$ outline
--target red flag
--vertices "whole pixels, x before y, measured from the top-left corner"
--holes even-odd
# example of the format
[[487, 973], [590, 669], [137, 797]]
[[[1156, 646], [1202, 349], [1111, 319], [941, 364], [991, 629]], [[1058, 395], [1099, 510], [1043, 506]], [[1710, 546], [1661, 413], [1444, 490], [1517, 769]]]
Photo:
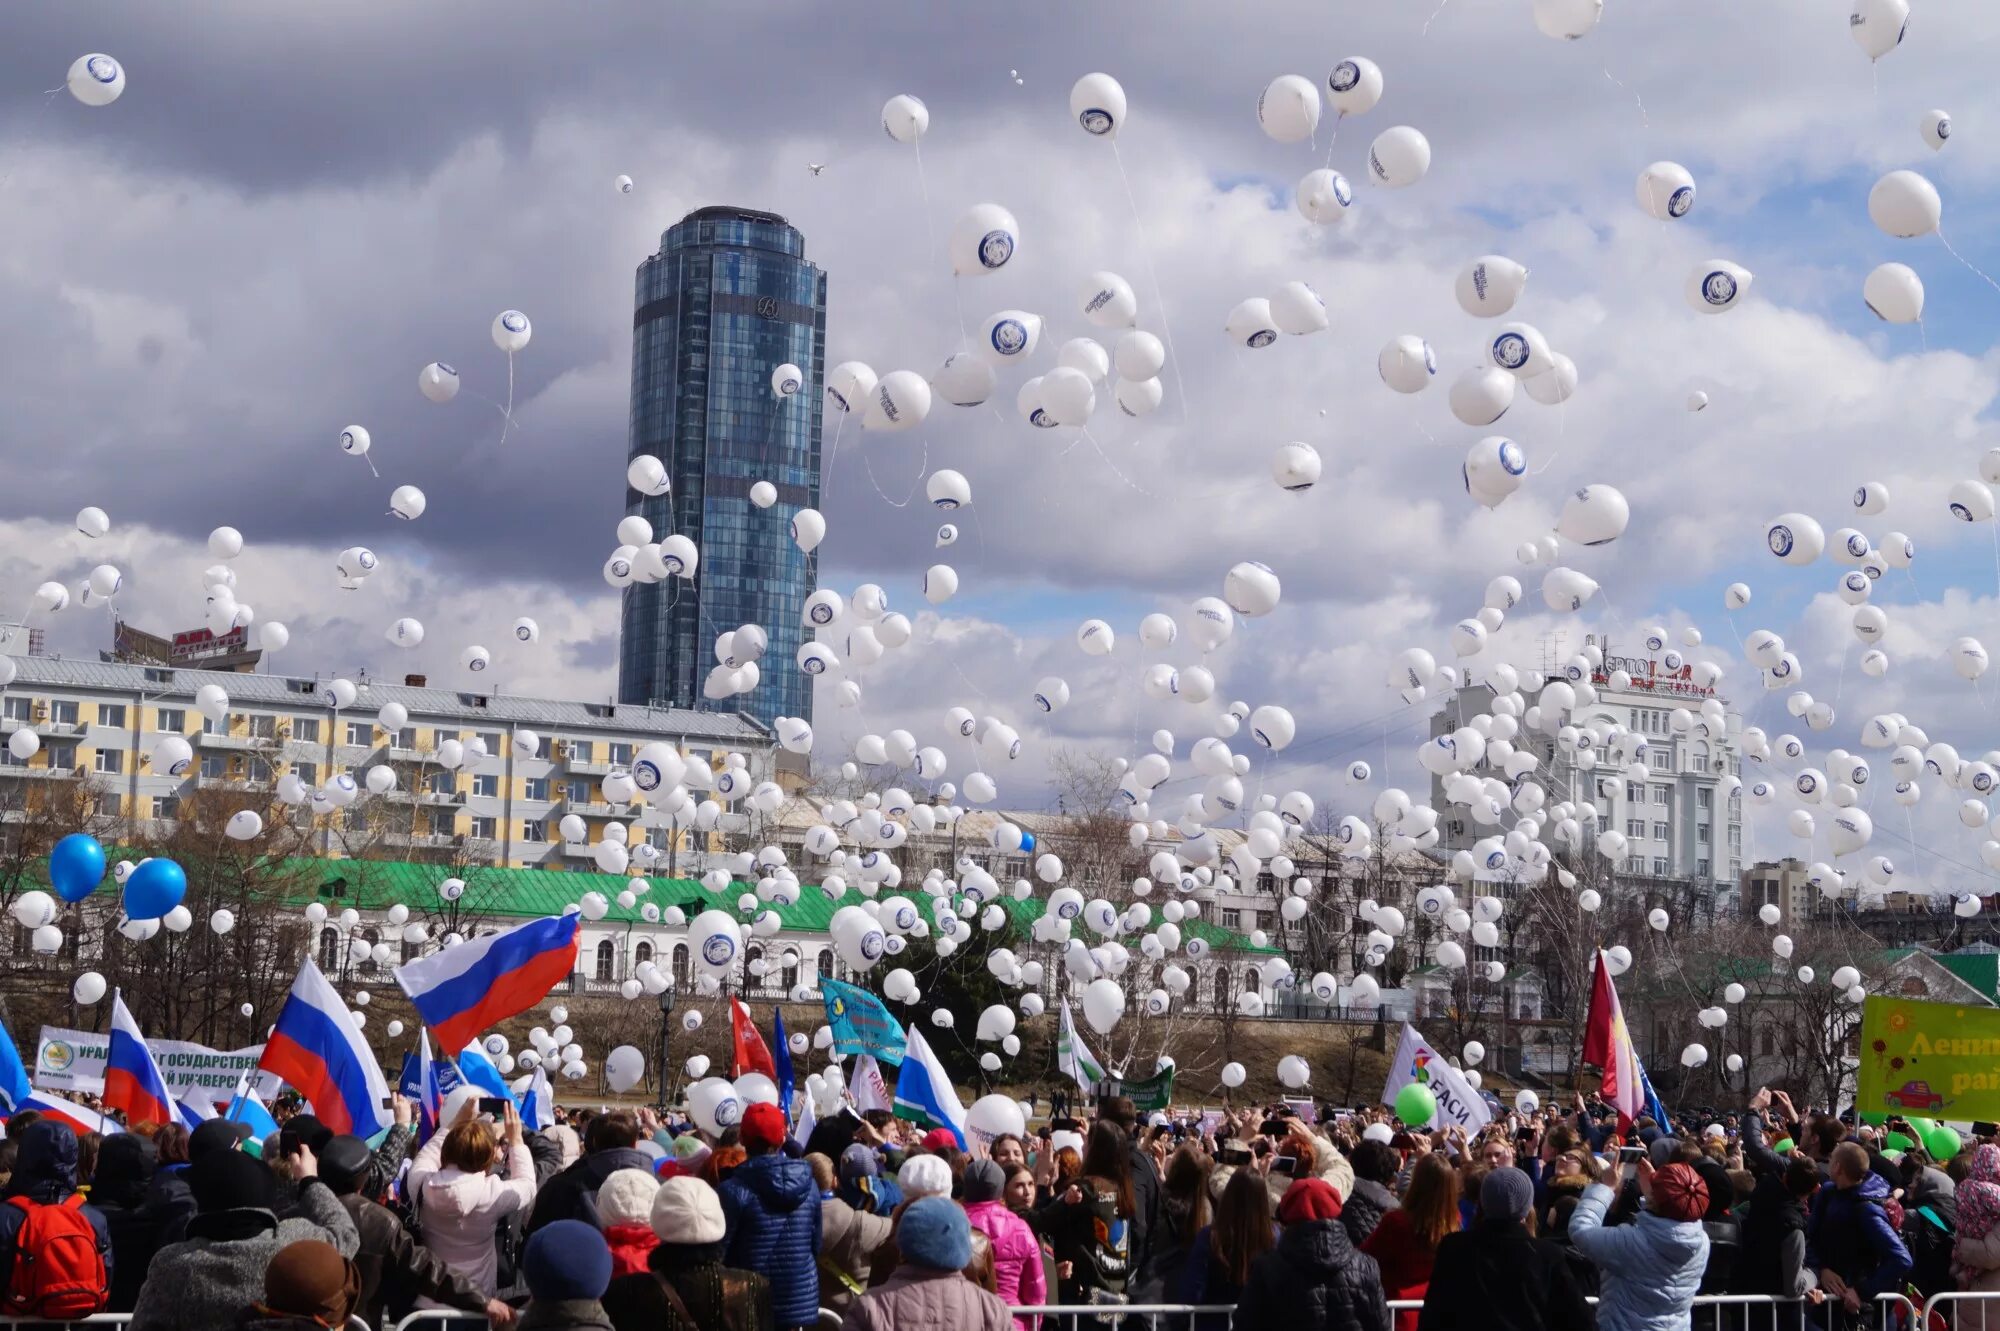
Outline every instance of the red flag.
[[776, 1080], [775, 1064], [769, 1049], [755, 1027], [750, 1010], [739, 1000], [731, 999], [732, 1046], [731, 1073], [732, 1078], [754, 1070]]
[[1645, 1091], [1639, 1065], [1604, 956], [1601, 950], [1593, 960], [1593, 984], [1581, 1054], [1582, 1060], [1602, 1069], [1602, 1097], [1618, 1110], [1619, 1132], [1627, 1132], [1645, 1105]]

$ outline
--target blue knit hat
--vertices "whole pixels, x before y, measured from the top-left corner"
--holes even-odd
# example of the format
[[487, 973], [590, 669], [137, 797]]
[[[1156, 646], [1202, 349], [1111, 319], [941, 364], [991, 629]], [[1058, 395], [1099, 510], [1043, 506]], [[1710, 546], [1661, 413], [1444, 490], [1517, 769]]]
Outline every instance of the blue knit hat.
[[612, 1258], [606, 1239], [597, 1228], [578, 1220], [559, 1220], [546, 1226], [529, 1237], [522, 1259], [522, 1273], [533, 1298], [538, 1301], [595, 1300], [602, 1297], [612, 1278]]
[[944, 1197], [928, 1197], [911, 1204], [903, 1213], [896, 1232], [896, 1242], [904, 1258], [917, 1265], [938, 1270], [962, 1271], [972, 1260], [969, 1224], [965, 1213], [958, 1205]]

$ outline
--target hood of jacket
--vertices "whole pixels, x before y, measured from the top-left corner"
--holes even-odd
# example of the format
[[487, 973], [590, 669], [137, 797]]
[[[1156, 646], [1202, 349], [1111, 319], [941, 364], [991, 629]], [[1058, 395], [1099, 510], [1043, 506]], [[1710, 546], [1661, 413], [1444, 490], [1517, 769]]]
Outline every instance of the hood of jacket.
[[1677, 1266], [1704, 1260], [1708, 1245], [1708, 1237], [1701, 1221], [1676, 1221], [1643, 1210], [1635, 1221], [1661, 1261]]
[[119, 1133], [105, 1139], [100, 1146], [97, 1166], [92, 1180], [91, 1199], [94, 1205], [134, 1209], [141, 1206], [148, 1195], [157, 1160], [157, 1148], [151, 1140], [135, 1133]]
[[652, 1175], [655, 1160], [634, 1148], [612, 1148], [586, 1155], [564, 1171], [564, 1176], [593, 1195], [611, 1174], [621, 1169], [637, 1169]]
[[66, 1197], [75, 1190], [79, 1148], [76, 1136], [67, 1126], [45, 1119], [32, 1124], [19, 1135], [17, 1163], [9, 1188], [11, 1193], [46, 1202]]
[[1401, 1208], [1394, 1194], [1381, 1184], [1372, 1180], [1356, 1177], [1348, 1202], [1359, 1201], [1372, 1206], [1384, 1213]]
[[749, 1190], [771, 1212], [788, 1212], [798, 1208], [817, 1192], [811, 1168], [802, 1160], [792, 1160], [780, 1154], [773, 1153], [748, 1159], [731, 1176], [732, 1180]]
[[1887, 1181], [1879, 1175], [1871, 1172], [1864, 1177], [1858, 1188], [1851, 1191], [1862, 1200], [1880, 1203], [1889, 1199], [1891, 1190]]
[[1277, 1250], [1288, 1262], [1300, 1268], [1328, 1274], [1342, 1270], [1353, 1262], [1355, 1250], [1344, 1225], [1336, 1218], [1306, 1222], [1286, 1226], [1278, 1237]]
[[432, 1217], [462, 1219], [488, 1201], [492, 1193], [493, 1179], [487, 1174], [474, 1174], [448, 1168], [432, 1174], [423, 1181], [421, 1205], [425, 1214]]

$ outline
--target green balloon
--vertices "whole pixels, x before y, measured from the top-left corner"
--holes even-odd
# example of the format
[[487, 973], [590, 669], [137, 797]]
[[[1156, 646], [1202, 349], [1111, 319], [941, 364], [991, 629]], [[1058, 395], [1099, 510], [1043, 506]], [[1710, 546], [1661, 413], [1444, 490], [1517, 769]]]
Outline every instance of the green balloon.
[[1935, 1162], [1942, 1164], [1957, 1154], [1962, 1144], [1958, 1133], [1948, 1126], [1939, 1123], [1925, 1134], [1923, 1140], [1925, 1147]]
[[1774, 1144], [1772, 1149], [1776, 1154], [1783, 1155], [1790, 1154], [1796, 1149], [1795, 1144], [1791, 1138], [1785, 1137], [1777, 1140]]
[[1436, 1096], [1427, 1086], [1412, 1083], [1403, 1087], [1397, 1094], [1395, 1105], [1396, 1116], [1408, 1127], [1420, 1128], [1429, 1124], [1436, 1114], [1437, 1106]]
[[1899, 1132], [1891, 1132], [1886, 1135], [1885, 1144], [1888, 1149], [1899, 1151], [1906, 1151], [1916, 1144], [1909, 1136]]

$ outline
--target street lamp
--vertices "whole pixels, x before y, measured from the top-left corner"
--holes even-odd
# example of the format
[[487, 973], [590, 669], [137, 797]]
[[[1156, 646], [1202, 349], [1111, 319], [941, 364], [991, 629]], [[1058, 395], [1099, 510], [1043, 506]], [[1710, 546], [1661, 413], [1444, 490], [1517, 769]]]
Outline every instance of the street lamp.
[[671, 1029], [676, 996], [672, 981], [657, 996], [662, 1017], [658, 1071], [658, 1089], [656, 1101], [656, 1109], [664, 1114], [667, 1108], [667, 1094], [670, 1063]]

